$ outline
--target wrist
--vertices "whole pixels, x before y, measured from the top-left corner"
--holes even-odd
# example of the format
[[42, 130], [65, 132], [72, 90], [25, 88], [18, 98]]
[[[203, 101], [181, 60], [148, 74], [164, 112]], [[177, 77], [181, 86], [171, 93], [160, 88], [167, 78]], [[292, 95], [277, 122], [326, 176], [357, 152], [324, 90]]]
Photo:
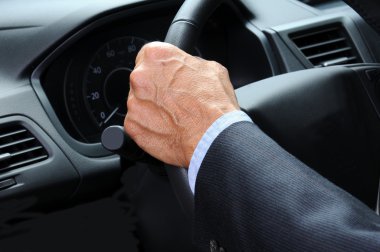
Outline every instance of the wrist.
[[195, 125], [189, 127], [196, 130], [191, 130], [192, 133], [188, 134], [188, 135], [187, 139], [184, 139], [186, 143], [185, 145], [184, 143], [183, 154], [184, 158], [183, 167], [189, 167], [192, 158], [195, 150], [202, 138], [210, 127], [219, 119], [225, 115], [234, 112], [240, 111], [240, 108], [236, 108], [231, 106], [231, 107], [222, 111], [223, 110], [219, 110], [216, 112], [212, 114], [214, 115], [207, 117], [210, 118], [207, 122], [203, 121], [203, 123], [199, 123], [198, 125]]

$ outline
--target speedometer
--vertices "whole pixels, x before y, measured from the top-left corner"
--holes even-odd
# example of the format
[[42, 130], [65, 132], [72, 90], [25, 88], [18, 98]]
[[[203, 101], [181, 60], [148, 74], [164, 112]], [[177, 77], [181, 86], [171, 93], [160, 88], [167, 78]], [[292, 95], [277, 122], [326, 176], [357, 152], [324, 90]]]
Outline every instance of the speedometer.
[[[69, 122], [66, 124], [71, 126], [73, 134], [77, 134], [76, 139], [90, 143], [99, 143], [101, 132], [107, 127], [113, 125], [122, 125], [127, 112], [126, 102], [129, 91], [129, 78], [131, 73], [135, 66], [135, 60], [138, 53], [147, 40], [134, 36], [106, 37], [100, 39], [97, 35], [94, 40], [87, 39], [85, 44], [81, 44], [77, 47], [73, 49], [75, 56], [68, 59], [68, 65], [65, 72], [64, 81], [65, 85], [64, 90], [64, 100]], [[195, 48], [195, 55], [200, 56], [199, 51]]]
[[128, 36], [119, 38], [109, 41], [99, 48], [90, 61], [85, 72], [83, 82], [83, 94], [86, 107], [92, 118], [93, 122], [100, 130], [110, 125], [117, 124], [122, 125], [126, 112], [126, 101], [129, 91], [129, 77], [135, 65], [135, 59], [139, 51], [146, 41], [140, 38]]

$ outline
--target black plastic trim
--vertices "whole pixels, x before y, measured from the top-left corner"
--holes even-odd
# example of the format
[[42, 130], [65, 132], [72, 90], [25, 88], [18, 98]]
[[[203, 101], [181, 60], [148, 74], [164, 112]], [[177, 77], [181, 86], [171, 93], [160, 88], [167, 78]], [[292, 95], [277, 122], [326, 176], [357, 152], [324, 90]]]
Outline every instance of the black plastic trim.
[[[280, 67], [279, 63], [273, 50], [272, 49], [271, 44], [268, 38], [266, 37], [264, 32], [257, 27], [254, 23], [255, 22], [250, 21], [249, 13], [245, 6], [239, 2], [235, 1], [235, 4], [230, 6], [235, 10], [235, 12], [240, 21], [244, 24], [245, 28], [255, 36], [257, 37], [261, 44], [268, 61], [270, 68], [271, 68], [272, 76], [274, 76], [282, 73]], [[241, 11], [236, 11], [239, 10]]]
[[377, 215], [380, 215], [380, 181], [379, 179], [379, 183], [378, 196], [376, 210]]

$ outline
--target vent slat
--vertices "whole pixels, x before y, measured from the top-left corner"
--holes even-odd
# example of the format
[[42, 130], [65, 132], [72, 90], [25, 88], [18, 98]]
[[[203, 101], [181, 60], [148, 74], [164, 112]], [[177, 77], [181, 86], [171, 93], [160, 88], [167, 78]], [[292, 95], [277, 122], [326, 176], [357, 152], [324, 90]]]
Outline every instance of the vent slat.
[[353, 57], [344, 57], [333, 60], [327, 61], [320, 64], [319, 66], [323, 66], [324, 67], [336, 65], [342, 64], [346, 64], [357, 59], [355, 56], [351, 56]]
[[333, 31], [335, 31], [339, 29], [338, 27], [334, 27], [330, 28], [327, 28], [319, 30], [313, 32], [309, 32], [301, 35], [293, 36], [292, 39], [295, 40], [301, 39], [303, 38], [312, 36], [320, 34], [327, 33]]
[[6, 148], [16, 145], [24, 143], [35, 140], [35, 138], [33, 137], [29, 137], [27, 138], [13, 142], [6, 144], [0, 145], [0, 149]]
[[339, 42], [345, 41], [347, 39], [345, 38], [337, 38], [339, 39], [334, 39], [323, 42], [318, 43], [309, 45], [308, 46], [300, 47], [299, 49], [302, 51], [309, 49], [311, 49], [317, 47], [333, 44]]
[[347, 32], [341, 24], [330, 24], [330, 25], [315, 28], [290, 34], [289, 37], [300, 51], [310, 63], [316, 67], [322, 67], [334, 65], [353, 63], [357, 63], [361, 62], [361, 59]]
[[34, 151], [43, 149], [43, 147], [41, 146], [35, 146], [37, 147], [30, 148], [20, 151], [12, 153], [11, 154], [12, 157], [18, 156], [26, 153], [32, 152]]
[[317, 58], [323, 57], [325, 56], [334, 54], [342, 52], [351, 50], [353, 48], [349, 47], [345, 47], [345, 48], [338, 49], [322, 53], [321, 53], [314, 55], [308, 56], [307, 59], [310, 60]]
[[27, 132], [27, 131], [26, 129], [23, 129], [19, 130], [12, 132], [4, 134], [2, 134], [0, 135], [0, 139], [16, 135], [21, 134]]
[[10, 159], [12, 156], [10, 153], [2, 153], [4, 154], [0, 154], [0, 163], [2, 161], [6, 161]]
[[0, 125], [0, 171], [3, 172], [13, 169], [18, 168], [29, 165], [39, 162], [48, 158], [48, 154], [46, 150], [43, 146], [38, 140], [28, 129], [21, 125], [16, 123], [12, 123], [4, 125]]
[[2, 169], [11, 169], [16, 168], [21, 166], [25, 166], [29, 164], [35, 163], [39, 161], [41, 161], [47, 158], [49, 156], [47, 155], [44, 155], [40, 156], [27, 160], [12, 164]]

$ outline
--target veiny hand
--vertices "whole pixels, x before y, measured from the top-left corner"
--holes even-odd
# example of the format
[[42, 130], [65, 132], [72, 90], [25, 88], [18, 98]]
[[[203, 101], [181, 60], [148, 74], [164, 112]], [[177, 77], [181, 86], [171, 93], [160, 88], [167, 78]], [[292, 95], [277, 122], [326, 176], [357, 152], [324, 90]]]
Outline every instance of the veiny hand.
[[224, 114], [239, 109], [235, 94], [226, 69], [218, 63], [204, 60], [190, 55], [170, 44], [157, 42], [153, 42], [144, 46], [139, 53], [136, 59], [136, 66], [130, 77], [130, 91], [127, 103], [128, 111], [124, 124], [125, 130], [136, 143], [145, 151], [154, 157], [168, 164], [184, 167], [188, 167], [193, 153], [202, 136], [215, 120]]

